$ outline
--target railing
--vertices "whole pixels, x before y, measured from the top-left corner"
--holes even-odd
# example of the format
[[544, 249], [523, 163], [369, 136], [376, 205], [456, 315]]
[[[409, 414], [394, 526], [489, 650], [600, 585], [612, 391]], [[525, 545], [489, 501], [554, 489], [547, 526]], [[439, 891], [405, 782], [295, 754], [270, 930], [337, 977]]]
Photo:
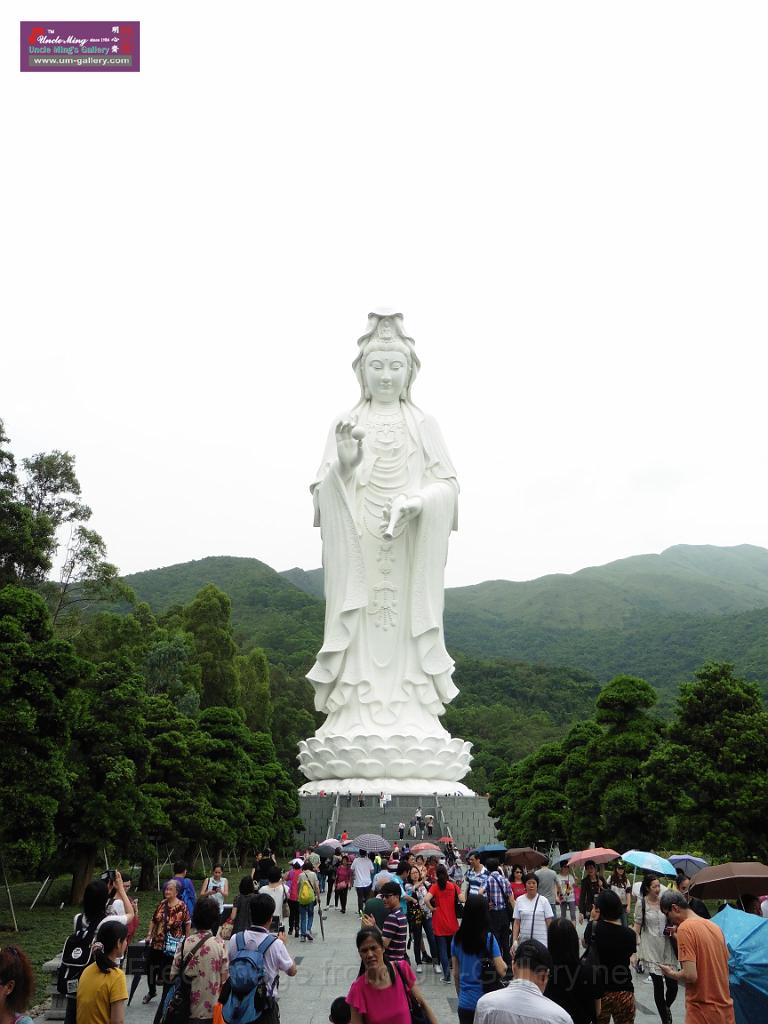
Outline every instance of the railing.
[[340, 803], [340, 794], [337, 793], [330, 819], [327, 828], [326, 839], [329, 839], [335, 836], [336, 832], [336, 826], [338, 822]]
[[438, 795], [436, 793], [434, 796], [438, 817], [438, 821], [442, 830], [441, 835], [448, 835], [451, 839], [453, 845], [453, 835], [450, 826], [447, 821], [442, 807], [440, 804]]

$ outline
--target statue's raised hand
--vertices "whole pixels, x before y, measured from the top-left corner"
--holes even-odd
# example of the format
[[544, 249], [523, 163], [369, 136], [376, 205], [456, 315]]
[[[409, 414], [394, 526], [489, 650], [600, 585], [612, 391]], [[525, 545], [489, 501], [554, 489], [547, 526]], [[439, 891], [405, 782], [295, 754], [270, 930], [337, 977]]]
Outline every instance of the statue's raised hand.
[[365, 431], [357, 425], [357, 416], [351, 416], [340, 421], [336, 426], [335, 431], [338, 459], [343, 472], [350, 473], [360, 464], [363, 456], [363, 449], [362, 440], [365, 435]]
[[394, 535], [396, 529], [414, 519], [421, 513], [423, 506], [423, 498], [419, 495], [409, 496], [402, 494], [387, 503], [384, 509], [384, 520], [383, 535], [385, 539], [391, 539]]

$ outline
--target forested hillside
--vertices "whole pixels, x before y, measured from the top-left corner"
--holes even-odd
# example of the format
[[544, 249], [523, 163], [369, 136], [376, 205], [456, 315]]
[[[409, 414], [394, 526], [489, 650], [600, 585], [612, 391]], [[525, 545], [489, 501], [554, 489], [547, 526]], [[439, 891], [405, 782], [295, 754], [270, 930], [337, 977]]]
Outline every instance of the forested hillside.
[[[568, 575], [560, 574], [525, 582], [498, 580], [446, 591], [445, 628], [449, 649], [482, 658], [499, 658], [580, 667], [604, 682], [623, 672], [640, 676], [657, 687], [666, 706], [675, 695], [677, 686], [708, 660], [732, 662], [744, 678], [761, 682], [768, 680], [768, 550], [749, 545], [726, 548], [678, 545], [659, 554], [636, 556]], [[300, 588], [316, 593], [322, 590], [322, 570], [293, 570], [281, 574]]]

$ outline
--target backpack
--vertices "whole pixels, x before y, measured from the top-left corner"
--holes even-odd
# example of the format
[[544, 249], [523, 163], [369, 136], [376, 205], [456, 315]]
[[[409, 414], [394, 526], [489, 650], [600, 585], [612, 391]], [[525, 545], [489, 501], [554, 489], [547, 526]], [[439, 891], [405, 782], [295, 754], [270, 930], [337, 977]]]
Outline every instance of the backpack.
[[267, 991], [265, 968], [265, 953], [277, 939], [275, 934], [267, 935], [257, 950], [246, 949], [243, 933], [237, 933], [236, 938], [237, 952], [229, 962], [229, 979], [230, 991], [221, 1011], [225, 1024], [251, 1024], [259, 1019], [273, 1004], [273, 1000]]
[[191, 918], [196, 902], [196, 893], [193, 884], [189, 878], [185, 877], [174, 876], [174, 880], [181, 885], [178, 896], [186, 906]]
[[76, 998], [80, 976], [85, 968], [91, 962], [92, 948], [98, 925], [85, 925], [84, 916], [81, 912], [77, 917], [75, 923], [75, 931], [66, 939], [62, 953], [60, 966], [58, 971], [56, 987], [59, 994], [67, 996], [72, 999]]
[[308, 906], [315, 903], [315, 891], [308, 878], [303, 874], [299, 880], [298, 891], [298, 901], [301, 906]]
[[162, 1004], [160, 1020], [162, 1024], [188, 1024], [190, 1016], [191, 983], [184, 976], [186, 968], [199, 948], [211, 937], [207, 933], [192, 949], [186, 957], [183, 956], [184, 940], [182, 942], [182, 960], [179, 972], [173, 980]]

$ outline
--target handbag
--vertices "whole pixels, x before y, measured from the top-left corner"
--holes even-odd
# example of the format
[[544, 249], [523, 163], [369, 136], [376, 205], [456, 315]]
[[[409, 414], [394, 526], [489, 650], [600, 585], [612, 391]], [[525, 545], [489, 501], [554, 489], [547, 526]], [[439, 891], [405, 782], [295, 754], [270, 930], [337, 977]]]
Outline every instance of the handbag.
[[[413, 996], [400, 969], [400, 961], [394, 961], [394, 967], [399, 977], [405, 991], [409, 1009], [411, 1024], [429, 1024], [427, 1016], [422, 1004], [417, 1001]], [[388, 963], [387, 965], [392, 983], [394, 984], [393, 963]]]
[[186, 979], [184, 975], [187, 967], [196, 952], [211, 936], [206, 933], [183, 960], [178, 973], [172, 982], [162, 1006], [160, 1018], [161, 1024], [188, 1024], [190, 1017], [191, 982]]
[[167, 908], [165, 906], [163, 911], [164, 929], [164, 934], [162, 951], [165, 956], [174, 957], [181, 942], [181, 936], [176, 937], [170, 934], [168, 930], [168, 926], [169, 916]]
[[455, 915], [457, 919], [461, 919], [463, 915], [463, 905], [460, 900], [459, 896], [459, 892], [458, 888], [454, 884], [454, 905]]
[[482, 990], [484, 995], [491, 992], [497, 991], [505, 987], [504, 983], [499, 976], [495, 966], [491, 943], [493, 938], [489, 932], [486, 937], [486, 951], [481, 958], [481, 978]]
[[166, 932], [164, 939], [162, 952], [166, 956], [174, 957], [182, 940], [181, 937], [175, 937]]

